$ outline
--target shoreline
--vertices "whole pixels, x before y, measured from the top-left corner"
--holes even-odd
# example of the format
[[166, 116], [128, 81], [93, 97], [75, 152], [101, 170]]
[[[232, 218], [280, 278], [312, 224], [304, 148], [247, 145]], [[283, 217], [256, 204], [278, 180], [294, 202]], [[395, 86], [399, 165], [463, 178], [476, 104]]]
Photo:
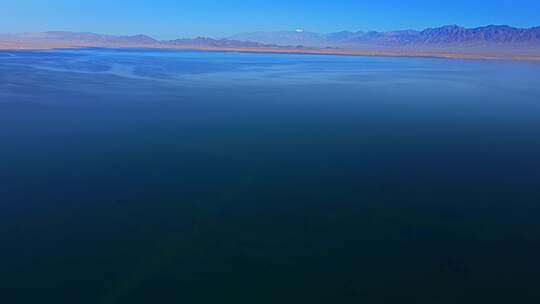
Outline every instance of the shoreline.
[[[464, 53], [442, 52], [415, 52], [403, 51], [365, 50], [330, 49], [320, 49], [270, 48], [224, 48], [202, 47], [189, 47], [171, 47], [174, 49], [187, 49], [217, 51], [232, 51], [256, 53], [284, 53], [307, 54], [332, 55], [366, 56], [397, 57], [417, 57], [430, 58], [463, 59], [495, 60], [528, 61], [540, 61], [540, 55], [536, 56], [518, 55], [500, 55], [478, 54]], [[164, 49], [170, 49], [167, 47], [160, 47]]]
[[133, 48], [190, 50], [213, 51], [241, 52], [252, 53], [277, 53], [325, 55], [373, 56], [390, 57], [413, 57], [459, 59], [496, 60], [521, 61], [540, 61], [540, 53], [538, 56], [530, 55], [483, 54], [448, 52], [426, 52], [371, 50], [328, 49], [302, 48], [244, 47], [237, 48], [235, 47], [220, 47], [189, 45], [182, 46], [168, 45], [109, 45], [87, 44], [74, 45], [66, 44], [55, 44], [55, 43], [39, 45], [31, 44], [24, 44], [8, 43], [4, 45], [0, 44], [0, 50], [39, 50], [64, 49], [72, 49], [92, 47], [111, 48], [123, 48], [128, 49]]

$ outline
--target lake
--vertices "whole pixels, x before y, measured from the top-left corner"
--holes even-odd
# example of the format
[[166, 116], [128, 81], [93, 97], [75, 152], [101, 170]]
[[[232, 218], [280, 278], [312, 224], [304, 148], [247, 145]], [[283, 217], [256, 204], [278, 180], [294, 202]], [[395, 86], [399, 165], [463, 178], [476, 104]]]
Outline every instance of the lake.
[[0, 51], [0, 289], [4, 303], [434, 303], [540, 303], [540, 63], [426, 58], [407, 58], [166, 50], [89, 48], [85, 49]]

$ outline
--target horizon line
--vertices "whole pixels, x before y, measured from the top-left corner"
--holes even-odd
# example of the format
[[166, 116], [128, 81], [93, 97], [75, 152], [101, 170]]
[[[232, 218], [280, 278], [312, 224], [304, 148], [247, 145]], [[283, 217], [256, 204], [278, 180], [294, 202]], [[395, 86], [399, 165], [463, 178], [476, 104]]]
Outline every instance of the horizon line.
[[21, 34], [44, 33], [79, 33], [103, 35], [116, 36], [123, 36], [127, 37], [132, 36], [138, 36], [140, 35], [149, 37], [158, 41], [164, 41], [187, 38], [190, 39], [202, 38], [227, 39], [234, 35], [246, 33], [263, 33], [286, 32], [311, 33], [316, 34], [326, 34], [346, 32], [356, 33], [361, 32], [369, 33], [374, 32], [382, 33], [404, 31], [415, 31], [419, 32], [430, 29], [434, 29], [453, 26], [463, 28], [469, 30], [490, 27], [490, 26], [503, 27], [508, 27], [516, 29], [527, 30], [538, 28], [540, 28], [540, 25], [538, 25], [527, 27], [521, 27], [505, 24], [491, 24], [469, 27], [455, 23], [453, 24], [447, 24], [419, 29], [407, 28], [388, 30], [348, 30], [346, 29], [337, 31], [321, 32], [313, 31], [303, 28], [269, 30], [242, 31], [226, 36], [217, 36], [197, 34], [182, 36], [177, 36], [177, 38], [167, 39], [157, 39], [153, 37], [157, 35], [140, 32], [129, 34], [115, 34], [111, 32], [108, 33], [96, 31], [82, 30], [74, 30], [60, 29], [36, 31], [7, 32], [0, 30], [0, 34]]

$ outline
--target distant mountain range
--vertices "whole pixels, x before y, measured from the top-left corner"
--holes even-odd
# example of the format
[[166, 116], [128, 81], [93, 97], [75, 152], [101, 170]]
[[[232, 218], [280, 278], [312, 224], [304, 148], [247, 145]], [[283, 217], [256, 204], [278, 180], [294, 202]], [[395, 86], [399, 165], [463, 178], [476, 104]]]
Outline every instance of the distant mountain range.
[[288, 51], [302, 51], [332, 53], [371, 54], [383, 53], [388, 54], [462, 54], [504, 56], [508, 57], [525, 56], [540, 57], [540, 26], [526, 29], [502, 25], [491, 25], [474, 28], [467, 28], [455, 25], [449, 25], [436, 28], [429, 28], [421, 31], [406, 30], [382, 32], [370, 31], [346, 31], [331, 33], [316, 33], [302, 30], [271, 32], [262, 32], [242, 33], [223, 39], [216, 39], [204, 37], [169, 40], [159, 40], [144, 35], [122, 36], [58, 31], [34, 33], [0, 34], [0, 48], [35, 48], [91, 46], [120, 47], [188, 48], [211, 49], [222, 49]]
[[235, 41], [227, 39], [215, 39], [204, 37], [186, 39], [166, 40], [157, 40], [151, 37], [144, 35], [122, 36], [98, 34], [85, 32], [76, 32], [52, 31], [50, 32], [28, 33], [6, 34], [0, 34], [0, 42], [8, 43], [18, 43], [22, 45], [56, 45], [58, 44], [68, 46], [89, 46], [136, 47], [183, 46], [216, 47], [270, 47], [270, 45], [266, 45], [262, 43], [246, 41]]
[[495, 49], [536, 48], [540, 47], [540, 26], [524, 29], [501, 25], [492, 25], [475, 28], [467, 28], [455, 25], [448, 25], [436, 28], [429, 28], [422, 31], [408, 30], [382, 32], [370, 31], [363, 31], [353, 32], [347, 31], [325, 34], [299, 30], [293, 31], [244, 33], [231, 36], [229, 39], [241, 41], [252, 41], [262, 43], [284, 45], [300, 45], [308, 47], [335, 47], [353, 49], [375, 49], [379, 48], [390, 49], [402, 48], [409, 49], [428, 48], [426, 49], [463, 48], [482, 49], [480, 48]]

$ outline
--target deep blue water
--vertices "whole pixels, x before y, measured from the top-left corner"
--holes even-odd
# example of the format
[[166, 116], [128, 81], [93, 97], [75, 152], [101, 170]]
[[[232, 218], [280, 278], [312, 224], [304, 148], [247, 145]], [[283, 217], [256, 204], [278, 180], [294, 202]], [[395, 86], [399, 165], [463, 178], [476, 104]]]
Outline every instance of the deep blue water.
[[224, 52], [86, 49], [38, 51], [0, 51], [0, 295], [2, 303], [393, 303], [540, 303], [540, 63], [525, 62], [278, 54], [256, 54]]

